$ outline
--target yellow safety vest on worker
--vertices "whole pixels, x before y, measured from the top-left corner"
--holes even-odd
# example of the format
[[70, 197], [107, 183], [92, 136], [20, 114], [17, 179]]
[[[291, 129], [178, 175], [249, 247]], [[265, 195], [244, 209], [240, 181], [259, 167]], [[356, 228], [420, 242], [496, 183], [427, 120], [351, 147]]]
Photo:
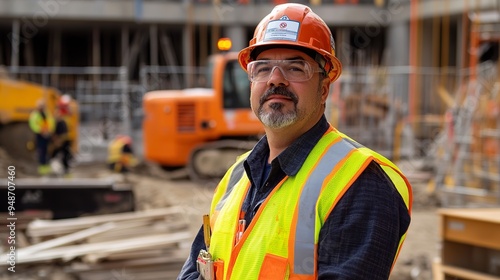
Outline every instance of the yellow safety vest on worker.
[[53, 117], [53, 116], [46, 112], [45, 114], [45, 118], [43, 118], [41, 113], [38, 111], [33, 111], [30, 115], [29, 121], [29, 125], [32, 131], [37, 134], [51, 134], [54, 132], [55, 126], [55, 121]]
[[[236, 244], [235, 240], [243, 202], [250, 187], [250, 183], [244, 171], [243, 162], [249, 153], [242, 156], [228, 171], [217, 187], [211, 206], [210, 222], [213, 233], [209, 250], [216, 262], [217, 279], [317, 279], [317, 248], [320, 229], [339, 200], [369, 163], [373, 160], [380, 164], [401, 195], [410, 213], [411, 210], [411, 186], [399, 169], [386, 158], [354, 141], [331, 127], [316, 145], [306, 159], [298, 174], [292, 177], [285, 177], [264, 201], [252, 221]], [[401, 237], [395, 260], [407, 234]]]
[[110, 144], [108, 148], [108, 163], [113, 163], [122, 162], [124, 156], [122, 151], [124, 146], [126, 142], [123, 138], [118, 138], [113, 140]]

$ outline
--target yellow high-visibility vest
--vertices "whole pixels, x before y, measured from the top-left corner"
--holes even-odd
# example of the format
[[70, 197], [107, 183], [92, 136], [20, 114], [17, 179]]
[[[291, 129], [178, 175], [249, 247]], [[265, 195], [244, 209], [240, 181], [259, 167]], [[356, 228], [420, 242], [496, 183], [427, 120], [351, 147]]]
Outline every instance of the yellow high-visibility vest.
[[124, 140], [120, 138], [117, 138], [112, 141], [108, 147], [108, 160], [107, 158], [108, 163], [118, 163], [122, 161], [123, 154], [122, 151], [125, 144], [126, 144]]
[[[239, 242], [235, 245], [235, 240], [243, 202], [250, 187], [250, 182], [244, 171], [243, 164], [249, 152], [244, 155], [230, 168], [217, 187], [212, 203], [210, 216], [212, 232], [211, 245], [209, 250], [215, 260], [218, 260], [218, 279], [317, 279], [317, 249], [320, 230], [331, 212], [343, 195], [371, 161], [377, 162], [392, 181], [401, 195], [410, 213], [411, 211], [411, 187], [408, 181], [398, 168], [386, 158], [370, 150], [330, 127], [329, 131], [323, 136], [309, 154], [298, 173], [294, 176], [284, 178], [273, 190], [260, 207], [252, 221], [248, 226]], [[396, 259], [406, 235], [405, 233], [400, 240]]]
[[44, 133], [50, 133], [54, 132], [55, 126], [55, 121], [53, 117], [49, 113], [45, 113], [45, 119], [43, 118], [41, 113], [39, 111], [35, 110], [30, 114], [29, 121], [29, 125], [32, 131], [37, 134]]

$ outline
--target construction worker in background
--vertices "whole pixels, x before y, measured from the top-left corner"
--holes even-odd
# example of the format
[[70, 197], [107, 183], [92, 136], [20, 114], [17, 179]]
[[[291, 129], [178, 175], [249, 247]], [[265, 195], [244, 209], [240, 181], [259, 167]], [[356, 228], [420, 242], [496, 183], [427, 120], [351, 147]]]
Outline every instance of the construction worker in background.
[[48, 149], [51, 138], [54, 131], [55, 126], [55, 122], [53, 117], [51, 113], [46, 110], [45, 100], [41, 99], [37, 100], [36, 109], [31, 112], [29, 120], [29, 125], [31, 129], [35, 134], [35, 143], [37, 155], [38, 165], [38, 174], [43, 176], [44, 175], [48, 175], [51, 171], [50, 165], [48, 163]]
[[64, 176], [68, 176], [70, 171], [70, 160], [72, 159], [71, 144], [72, 146], [71, 140], [69, 137], [69, 123], [70, 123], [67, 119], [71, 114], [71, 110], [70, 106], [71, 98], [69, 95], [64, 95], [59, 98], [57, 103], [57, 107], [55, 113], [55, 118], [56, 122], [55, 126], [55, 130], [52, 137], [52, 153], [51, 157], [57, 160], [59, 156], [63, 167]]
[[330, 125], [324, 115], [330, 84], [341, 75], [341, 64], [335, 55], [334, 41], [328, 26], [307, 6], [289, 3], [276, 6], [258, 25], [248, 47], [239, 52], [239, 63], [246, 70], [251, 83], [251, 108], [265, 126], [266, 134], [251, 151], [239, 157], [219, 183], [212, 201], [209, 217], [193, 241], [190, 254], [177, 279], [282, 279], [388, 279], [410, 224], [411, 200], [411, 186], [398, 168], [386, 158], [356, 142]]
[[113, 172], [118, 173], [124, 174], [129, 172], [131, 168], [137, 164], [137, 161], [134, 155], [132, 144], [132, 140], [130, 136], [124, 135], [117, 135], [111, 142], [108, 147], [108, 163], [109, 167]]

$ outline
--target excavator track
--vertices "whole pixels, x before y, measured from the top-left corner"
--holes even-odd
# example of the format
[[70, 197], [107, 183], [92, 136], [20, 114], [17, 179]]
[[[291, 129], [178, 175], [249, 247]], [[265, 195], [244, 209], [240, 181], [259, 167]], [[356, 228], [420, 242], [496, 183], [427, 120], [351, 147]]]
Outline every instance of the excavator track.
[[191, 179], [200, 181], [212, 179], [221, 179], [229, 167], [234, 164], [238, 156], [252, 149], [257, 142], [256, 140], [219, 140], [199, 146], [192, 151], [189, 163], [187, 166], [188, 174]]

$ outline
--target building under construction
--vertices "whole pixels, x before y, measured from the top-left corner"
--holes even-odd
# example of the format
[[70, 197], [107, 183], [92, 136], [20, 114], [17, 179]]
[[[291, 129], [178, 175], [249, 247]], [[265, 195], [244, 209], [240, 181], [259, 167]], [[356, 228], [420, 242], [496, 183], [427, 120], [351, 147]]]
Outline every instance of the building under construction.
[[[28, 80], [55, 87], [72, 96], [80, 103], [82, 123], [117, 121], [123, 125], [110, 127], [126, 132], [140, 127], [142, 95], [152, 89], [172, 89], [203, 86], [208, 56], [219, 51], [217, 43], [220, 38], [229, 38], [232, 43], [230, 50], [237, 51], [247, 45], [258, 22], [276, 3], [293, 2], [308, 4], [330, 27], [335, 38], [337, 55], [344, 66], [342, 77], [333, 85], [328, 115], [332, 123], [364, 144], [377, 149], [393, 159], [423, 157], [439, 158], [454, 164], [453, 170], [440, 170], [436, 185], [450, 184], [462, 186], [476, 185], [485, 179], [498, 188], [499, 126], [498, 42], [500, 27], [500, 4], [495, 0], [304, 0], [300, 1], [268, 0], [99, 0], [0, 0], [0, 61], [11, 78]], [[465, 177], [463, 169], [478, 168], [480, 176]], [[474, 158], [479, 163], [468, 166]]]
[[[135, 144], [141, 141], [140, 131], [147, 126], [143, 120], [145, 93], [159, 89], [181, 89], [195, 87], [211, 87], [209, 56], [224, 51], [239, 51], [252, 39], [255, 26], [277, 4], [292, 2], [307, 4], [330, 26], [336, 43], [336, 54], [343, 65], [342, 75], [332, 86], [326, 113], [329, 121], [352, 138], [396, 161], [415, 187], [413, 194], [426, 193], [425, 198], [437, 198], [438, 206], [472, 208], [496, 207], [495, 211], [443, 211], [441, 223], [441, 261], [435, 261], [434, 279], [500, 279], [500, 223], [498, 212], [500, 194], [500, 0], [181, 0], [0, 0], [0, 81], [25, 80], [52, 87], [70, 95], [79, 104], [79, 160], [83, 162], [88, 154], [105, 156], [108, 142], [116, 134], [131, 134]], [[73, 271], [95, 272], [95, 262], [112, 252], [98, 246], [99, 255], [86, 253], [81, 259], [92, 261], [92, 266], [71, 266]], [[10, 120], [0, 106], [0, 143], [11, 140], [19, 147], [20, 137], [4, 131]], [[204, 191], [209, 189], [200, 185], [191, 195], [201, 200], [182, 200], [194, 205], [207, 201]], [[8, 95], [0, 82], [0, 105], [9, 104], [6, 100], [29, 98], [20, 94]], [[188, 115], [189, 124], [205, 130], [214, 120], [195, 122], [193, 115]], [[222, 51], [218, 44], [222, 37], [232, 44]], [[142, 235], [145, 231], [124, 231], [120, 228], [121, 235]], [[411, 269], [411, 279], [421, 279], [419, 269]], [[45, 183], [37, 179], [27, 181], [38, 188]], [[158, 120], [152, 130], [161, 130], [161, 123], [175, 122]], [[194, 101], [181, 112], [195, 112]], [[145, 251], [140, 251], [138, 265], [144, 264]], [[88, 206], [88, 199], [76, 196], [83, 206]], [[157, 112], [167, 113], [167, 106], [157, 106]], [[143, 230], [154, 232], [142, 223], [137, 223]], [[71, 199], [66, 201], [71, 209], [76, 208]], [[160, 271], [158, 279], [169, 278]], [[158, 151], [167, 145], [159, 141]], [[56, 225], [49, 224], [51, 236]], [[65, 249], [61, 259], [69, 259]], [[198, 115], [210, 111], [197, 109]], [[144, 187], [156, 197], [162, 196]], [[135, 263], [126, 261], [123, 268]], [[112, 244], [113, 249], [126, 246]], [[219, 159], [212, 166], [221, 166]], [[30, 112], [31, 107], [20, 109]], [[92, 275], [84, 279], [97, 279]], [[175, 187], [184, 188], [176, 182]]]

